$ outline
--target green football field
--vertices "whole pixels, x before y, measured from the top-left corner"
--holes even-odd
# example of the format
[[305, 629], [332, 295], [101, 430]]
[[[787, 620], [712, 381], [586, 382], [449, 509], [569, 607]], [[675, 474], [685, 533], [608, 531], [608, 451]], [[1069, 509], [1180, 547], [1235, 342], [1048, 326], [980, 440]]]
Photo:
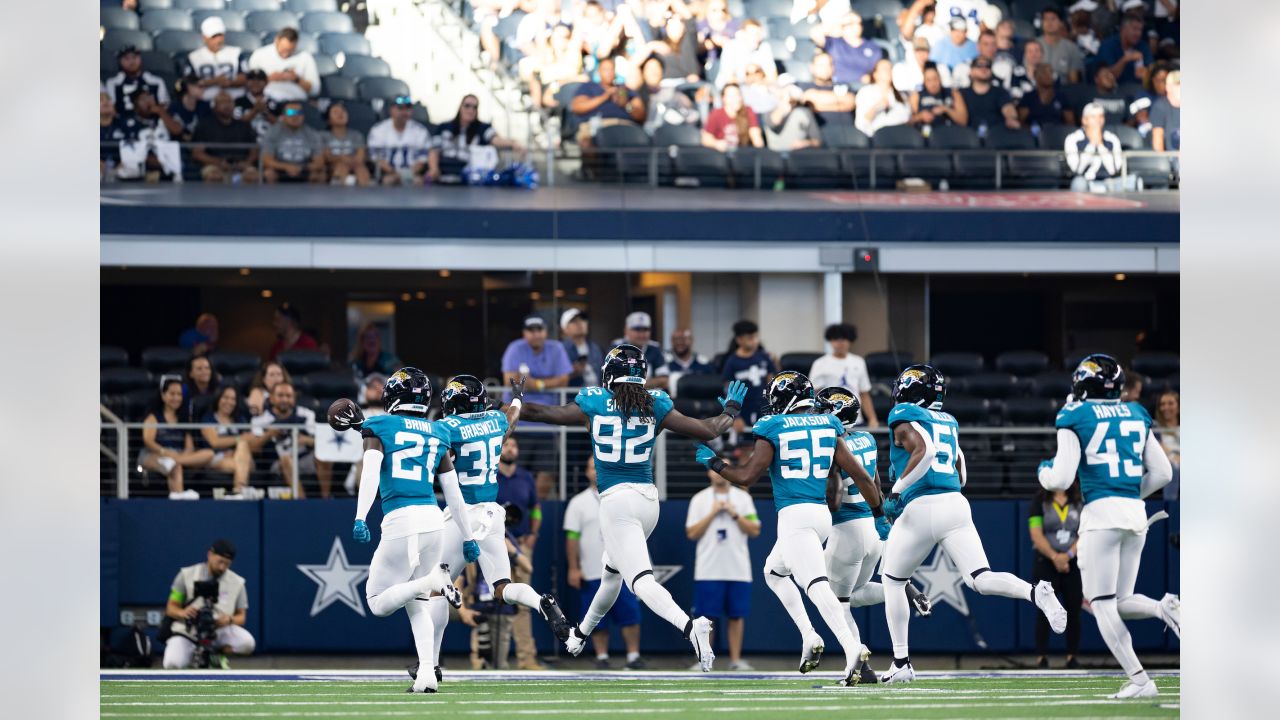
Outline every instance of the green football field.
[[1076, 673], [925, 673], [912, 685], [835, 687], [836, 675], [822, 672], [808, 677], [779, 673], [731, 673], [704, 675], [665, 672], [533, 673], [448, 673], [437, 695], [409, 695], [409, 676], [384, 673], [274, 672], [231, 673], [220, 676], [203, 673], [102, 673], [101, 718], [362, 718], [538, 716], [573, 718], [628, 717], [695, 718], [718, 712], [746, 718], [779, 718], [813, 714], [827, 718], [841, 712], [855, 718], [947, 718], [1168, 717], [1179, 715], [1179, 675], [1153, 673], [1162, 694], [1157, 698], [1122, 701], [1107, 700], [1123, 683], [1119, 674]]

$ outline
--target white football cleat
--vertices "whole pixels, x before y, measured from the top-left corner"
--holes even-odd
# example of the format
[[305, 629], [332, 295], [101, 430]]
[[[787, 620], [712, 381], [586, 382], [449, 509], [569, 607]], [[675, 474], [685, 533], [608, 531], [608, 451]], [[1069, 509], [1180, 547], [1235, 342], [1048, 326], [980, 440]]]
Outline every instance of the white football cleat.
[[692, 626], [689, 638], [698, 657], [703, 672], [708, 672], [712, 670], [715, 657], [710, 640], [710, 635], [713, 625], [712, 621], [704, 617], [698, 617], [692, 621]]
[[896, 659], [891, 665], [888, 671], [881, 676], [880, 682], [884, 684], [901, 683], [906, 683], [913, 682], [916, 678], [912, 664], [908, 661], [905, 665], [898, 666]]
[[1171, 631], [1180, 639], [1180, 596], [1173, 594], [1166, 594], [1161, 600], [1159, 604], [1160, 612], [1160, 617], [1166, 624]]
[[1148, 682], [1141, 684], [1137, 684], [1131, 681], [1127, 682], [1116, 694], [1109, 696], [1109, 699], [1120, 699], [1143, 698], [1156, 697], [1159, 693], [1154, 680], [1148, 680]]
[[570, 628], [570, 635], [565, 641], [566, 650], [574, 657], [578, 656], [585, 647], [587, 638], [582, 632], [578, 626], [575, 625]]
[[1034, 588], [1033, 593], [1036, 605], [1044, 614], [1048, 620], [1051, 628], [1055, 634], [1062, 634], [1066, 628], [1068, 615], [1058, 599], [1050, 582], [1042, 579]]
[[817, 634], [812, 632], [804, 639], [801, 662], [799, 668], [799, 672], [804, 674], [812, 671], [819, 667], [821, 656], [825, 650], [824, 640]]

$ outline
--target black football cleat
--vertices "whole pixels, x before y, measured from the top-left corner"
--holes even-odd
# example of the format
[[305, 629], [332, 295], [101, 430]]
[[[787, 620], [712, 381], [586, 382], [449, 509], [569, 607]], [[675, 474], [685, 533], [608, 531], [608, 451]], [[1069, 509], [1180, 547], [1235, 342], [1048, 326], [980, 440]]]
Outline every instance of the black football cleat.
[[917, 617], [929, 617], [931, 614], [931, 603], [928, 597], [911, 583], [909, 581], [905, 587], [909, 602], [913, 607]]
[[860, 684], [877, 684], [879, 681], [879, 675], [874, 671], [866, 660], [863, 660], [860, 667], [859, 672], [861, 677]]
[[[416, 680], [418, 671], [420, 667], [420, 663], [417, 662], [407, 668], [407, 672], [412, 679]], [[441, 667], [437, 665], [434, 668], [436, 678], [438, 683], [442, 681], [442, 672]]]
[[541, 596], [540, 607], [544, 617], [558, 641], [563, 643], [569, 639], [571, 631], [571, 627], [560, 608], [555, 598], [549, 593]]

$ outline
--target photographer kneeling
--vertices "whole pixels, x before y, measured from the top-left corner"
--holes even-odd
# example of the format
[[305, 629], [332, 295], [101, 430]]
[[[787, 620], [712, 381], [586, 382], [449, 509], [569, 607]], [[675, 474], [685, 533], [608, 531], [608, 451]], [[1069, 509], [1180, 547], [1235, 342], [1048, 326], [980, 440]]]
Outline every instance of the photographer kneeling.
[[243, 626], [246, 618], [247, 598], [244, 579], [229, 569], [237, 551], [231, 541], [219, 539], [208, 549], [207, 561], [182, 568], [173, 581], [166, 608], [166, 615], [171, 624], [164, 653], [163, 668], [180, 669], [192, 667], [226, 667], [226, 654], [248, 655], [254, 651], [256, 640]]

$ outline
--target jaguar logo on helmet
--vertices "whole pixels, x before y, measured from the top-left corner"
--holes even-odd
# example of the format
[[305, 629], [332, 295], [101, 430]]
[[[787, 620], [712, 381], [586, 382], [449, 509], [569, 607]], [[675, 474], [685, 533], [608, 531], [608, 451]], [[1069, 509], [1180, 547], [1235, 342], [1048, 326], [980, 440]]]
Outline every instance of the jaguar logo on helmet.
[[468, 391], [467, 387], [463, 383], [456, 380], [452, 380], [449, 384], [447, 388], [450, 391], [462, 393], [467, 393]]
[[909, 386], [916, 382], [925, 382], [926, 377], [926, 373], [919, 369], [912, 368], [903, 372], [899, 380], [899, 385], [904, 388]]

